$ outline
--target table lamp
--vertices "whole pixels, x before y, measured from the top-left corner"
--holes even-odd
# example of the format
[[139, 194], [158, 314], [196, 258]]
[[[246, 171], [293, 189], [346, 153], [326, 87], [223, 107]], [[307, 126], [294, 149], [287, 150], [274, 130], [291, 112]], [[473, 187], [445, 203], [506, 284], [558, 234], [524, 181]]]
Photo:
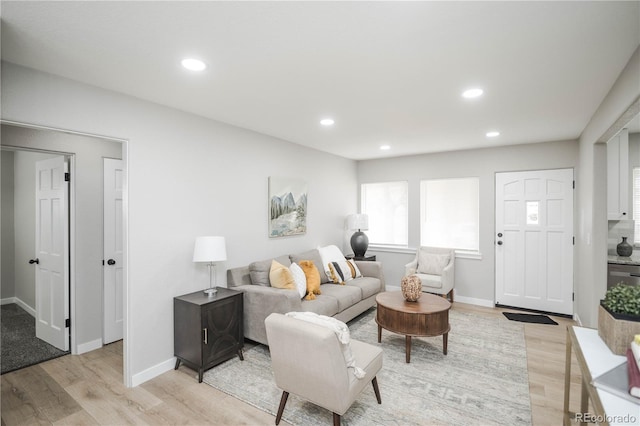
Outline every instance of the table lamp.
[[218, 292], [213, 278], [215, 275], [215, 262], [226, 261], [227, 258], [226, 253], [225, 238], [218, 236], [203, 236], [201, 237], [197, 237], [194, 250], [193, 262], [207, 262], [207, 266], [209, 267], [209, 275], [210, 287], [203, 291], [210, 297], [211, 297]]
[[364, 257], [369, 243], [367, 235], [362, 230], [368, 230], [368, 214], [353, 214], [348, 216], [348, 228], [351, 230], [358, 230], [351, 236], [350, 243], [355, 257], [360, 258]]

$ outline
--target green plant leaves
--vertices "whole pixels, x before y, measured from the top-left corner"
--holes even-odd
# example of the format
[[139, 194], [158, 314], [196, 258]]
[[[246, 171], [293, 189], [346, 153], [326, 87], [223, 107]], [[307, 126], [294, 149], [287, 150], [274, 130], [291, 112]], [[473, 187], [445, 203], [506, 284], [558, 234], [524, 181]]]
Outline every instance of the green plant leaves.
[[603, 303], [603, 306], [615, 313], [636, 316], [640, 316], [640, 286], [627, 285], [623, 283], [619, 283], [607, 290]]

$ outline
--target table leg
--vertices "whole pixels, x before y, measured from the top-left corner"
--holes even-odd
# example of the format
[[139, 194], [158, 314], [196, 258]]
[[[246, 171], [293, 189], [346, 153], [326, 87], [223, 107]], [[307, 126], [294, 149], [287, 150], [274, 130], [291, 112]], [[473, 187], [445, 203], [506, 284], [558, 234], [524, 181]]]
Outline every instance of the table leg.
[[447, 355], [448, 336], [448, 333], [444, 333], [443, 336], [443, 354], [446, 355]]
[[564, 425], [570, 424], [569, 415], [570, 389], [571, 367], [572, 340], [571, 339], [569, 328], [567, 326], [566, 339], [565, 369], [564, 386]]
[[378, 343], [382, 342], [381, 341], [381, 332], [382, 328], [379, 324], [378, 327]]
[[411, 336], [406, 335], [406, 349], [405, 347], [406, 352], [406, 363], [410, 363], [411, 345]]
[[[581, 400], [580, 407], [581, 413], [588, 413], [589, 400], [588, 387], [589, 386], [587, 382], [583, 379], [582, 381]], [[586, 423], [582, 422], [581, 421], [581, 425], [586, 425]]]

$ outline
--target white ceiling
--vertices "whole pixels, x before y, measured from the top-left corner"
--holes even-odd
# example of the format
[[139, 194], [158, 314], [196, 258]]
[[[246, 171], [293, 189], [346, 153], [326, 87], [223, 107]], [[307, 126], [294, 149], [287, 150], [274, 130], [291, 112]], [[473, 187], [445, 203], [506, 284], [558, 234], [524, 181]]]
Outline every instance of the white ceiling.
[[[640, 2], [268, 2], [2, 2], [1, 59], [123, 93], [353, 159], [364, 159], [499, 145], [577, 139], [640, 42]], [[199, 57], [209, 65], [200, 75], [182, 69], [179, 62], [186, 56]], [[460, 98], [461, 91], [473, 86], [483, 87], [485, 96], [471, 101]], [[319, 125], [320, 118], [334, 117], [336, 124], [329, 129]], [[496, 129], [502, 133], [497, 139], [486, 139], [485, 132]], [[387, 152], [378, 150], [383, 143], [392, 146]]]

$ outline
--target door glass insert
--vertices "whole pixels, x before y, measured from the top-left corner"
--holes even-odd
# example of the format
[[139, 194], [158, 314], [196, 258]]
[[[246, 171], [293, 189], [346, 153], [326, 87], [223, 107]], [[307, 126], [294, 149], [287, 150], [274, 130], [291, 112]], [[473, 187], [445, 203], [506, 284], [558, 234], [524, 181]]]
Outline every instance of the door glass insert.
[[539, 225], [539, 201], [526, 201], [526, 221], [527, 225]]

